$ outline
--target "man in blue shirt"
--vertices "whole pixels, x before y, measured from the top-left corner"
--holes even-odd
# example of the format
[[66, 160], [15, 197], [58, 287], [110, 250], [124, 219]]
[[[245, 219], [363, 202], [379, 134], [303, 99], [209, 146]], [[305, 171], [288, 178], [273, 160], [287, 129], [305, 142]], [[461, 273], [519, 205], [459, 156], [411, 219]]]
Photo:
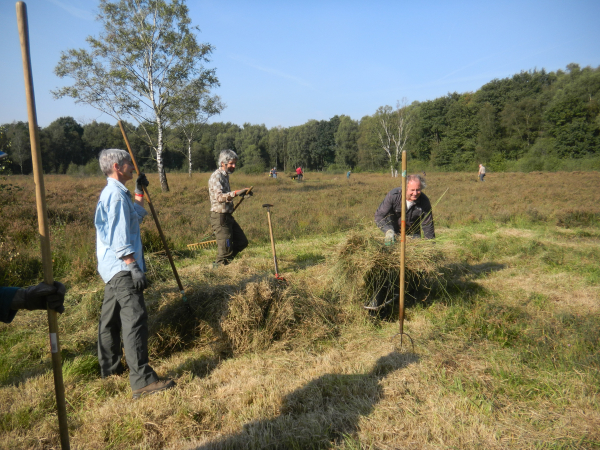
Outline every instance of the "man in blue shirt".
[[100, 168], [107, 177], [107, 185], [101, 193], [95, 213], [95, 225], [97, 233], [97, 248], [98, 270], [106, 285], [98, 332], [98, 356], [102, 378], [123, 373], [121, 342], [121, 327], [126, 360], [130, 371], [130, 383], [134, 399], [176, 386], [172, 380], [160, 380], [155, 371], [150, 367], [148, 357], [148, 316], [142, 291], [147, 287], [140, 229], [139, 224], [147, 213], [144, 208], [143, 187], [149, 184], [143, 173], [136, 180], [135, 203], [124, 184], [133, 178], [134, 167], [127, 151], [116, 149], [102, 150], [99, 156]]

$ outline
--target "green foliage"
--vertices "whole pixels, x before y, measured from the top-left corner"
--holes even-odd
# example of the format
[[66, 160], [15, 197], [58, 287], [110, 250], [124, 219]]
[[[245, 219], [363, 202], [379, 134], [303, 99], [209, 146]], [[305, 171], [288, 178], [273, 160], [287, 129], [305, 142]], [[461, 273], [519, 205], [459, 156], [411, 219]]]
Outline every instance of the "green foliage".
[[60, 88], [53, 92], [56, 98], [71, 97], [78, 103], [88, 104], [116, 118], [128, 117], [138, 122], [140, 130], [139, 134], [149, 146], [156, 157], [157, 166], [163, 191], [168, 191], [163, 160], [168, 126], [178, 123], [181, 116], [197, 112], [196, 106], [200, 104], [210, 90], [219, 84], [214, 69], [206, 69], [204, 65], [213, 49], [210, 44], [198, 44], [196, 37], [197, 27], [192, 26], [184, 0], [145, 0], [134, 2], [100, 0], [98, 19], [104, 29], [98, 38], [90, 36], [86, 39], [91, 49], [71, 49], [63, 52], [54, 73], [61, 78], [73, 78], [73, 85]]
[[[389, 106], [382, 106], [373, 114], [356, 121], [345, 115], [335, 116], [328, 120], [311, 120], [301, 126], [268, 128], [263, 125], [201, 122], [211, 114], [218, 114], [222, 106], [218, 97], [202, 96], [199, 102], [206, 108], [195, 112], [195, 122], [184, 122], [192, 95], [173, 98], [173, 108], [158, 127], [156, 121], [148, 120], [136, 127], [127, 123], [127, 129], [133, 131], [129, 138], [139, 163], [147, 171], [159, 170], [155, 153], [161, 148], [163, 166], [171, 171], [188, 169], [188, 150], [191, 154], [193, 170], [205, 172], [214, 170], [219, 151], [232, 148], [240, 157], [239, 166], [246, 173], [261, 173], [272, 167], [288, 172], [300, 166], [308, 170], [325, 170], [336, 167], [362, 171], [385, 172], [398, 165], [395, 153], [396, 143], [391, 137], [387, 143], [389, 154], [383, 149], [380, 135], [382, 118], [390, 120], [401, 110], [406, 113], [408, 131], [406, 147], [410, 161], [409, 171], [475, 171], [481, 162], [492, 172], [510, 172], [600, 170], [600, 69], [569, 64], [567, 72], [525, 71], [503, 80], [493, 80], [474, 93], [451, 93], [433, 100], [413, 103], [396, 110]], [[45, 171], [54, 173], [91, 174], [79, 168], [95, 158], [102, 148], [125, 148], [119, 128], [115, 125], [94, 122], [80, 126], [73, 118], [63, 117], [39, 131]], [[31, 170], [26, 123], [5, 124], [0, 144], [11, 156], [10, 171], [27, 173]], [[93, 54], [83, 51], [64, 54], [57, 70], [78, 67], [89, 68], [84, 56]], [[207, 86], [217, 83], [213, 72], [202, 68], [201, 64], [196, 68], [205, 75]], [[160, 134], [164, 142], [162, 148], [152, 136]], [[61, 95], [76, 95], [70, 88], [63, 88]], [[199, 52], [205, 57], [212, 51], [210, 46]], [[111, 41], [110, 48], [114, 50], [123, 43]], [[189, 84], [181, 83], [182, 92], [189, 92]]]

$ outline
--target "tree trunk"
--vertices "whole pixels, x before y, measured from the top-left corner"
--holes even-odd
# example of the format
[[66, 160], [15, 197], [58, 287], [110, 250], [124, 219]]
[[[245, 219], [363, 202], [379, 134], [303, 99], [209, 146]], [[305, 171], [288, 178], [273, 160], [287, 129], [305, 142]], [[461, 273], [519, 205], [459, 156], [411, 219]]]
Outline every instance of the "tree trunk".
[[188, 174], [191, 179], [192, 173], [192, 157], [191, 148], [192, 142], [191, 144], [191, 139], [188, 139], [188, 161], [189, 167]]
[[158, 129], [158, 144], [156, 149], [157, 157], [157, 166], [161, 188], [163, 192], [169, 192], [169, 188], [165, 170], [164, 166], [163, 155], [163, 132], [161, 124], [159, 119], [157, 119]]

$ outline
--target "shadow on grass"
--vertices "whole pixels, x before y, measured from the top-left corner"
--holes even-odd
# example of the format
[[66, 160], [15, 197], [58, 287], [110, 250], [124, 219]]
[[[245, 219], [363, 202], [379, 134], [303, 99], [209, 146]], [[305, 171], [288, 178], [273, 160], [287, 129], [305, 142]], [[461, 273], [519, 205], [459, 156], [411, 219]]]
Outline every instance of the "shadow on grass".
[[326, 374], [287, 395], [282, 402], [280, 415], [271, 419], [253, 421], [243, 425], [243, 430], [234, 435], [199, 446], [195, 450], [224, 449], [260, 449], [264, 448], [277, 449], [329, 449], [344, 443], [345, 439], [358, 431], [360, 418], [369, 415], [383, 396], [383, 391], [379, 382], [393, 372], [404, 368], [420, 360], [415, 354], [393, 352], [378, 359], [370, 372], [363, 374]]
[[[470, 303], [472, 297], [490, 294], [487, 290], [475, 281], [488, 275], [505, 269], [506, 265], [493, 262], [486, 262], [481, 264], [471, 265], [457, 263], [441, 267], [438, 275], [433, 276], [425, 274], [407, 272], [404, 303], [406, 309], [418, 305], [425, 306], [436, 303], [444, 303], [450, 300]], [[370, 315], [379, 319], [390, 321], [397, 321], [399, 311], [399, 271], [378, 273], [378, 279], [370, 280], [371, 289], [367, 301], [368, 305], [388, 305], [377, 311], [370, 311]]]

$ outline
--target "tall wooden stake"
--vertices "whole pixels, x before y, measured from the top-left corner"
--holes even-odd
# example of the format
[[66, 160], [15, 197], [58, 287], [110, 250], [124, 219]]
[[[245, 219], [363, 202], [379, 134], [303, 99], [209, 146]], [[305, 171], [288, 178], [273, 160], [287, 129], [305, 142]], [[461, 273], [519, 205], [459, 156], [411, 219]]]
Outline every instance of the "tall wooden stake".
[[403, 334], [404, 315], [405, 285], [405, 258], [406, 236], [406, 226], [405, 222], [406, 218], [406, 200], [407, 178], [407, 170], [406, 151], [402, 151], [402, 196], [401, 219], [401, 241], [400, 245], [401, 253], [400, 283], [399, 310], [399, 334]]
[[[20, 1], [16, 3], [17, 18], [22, 55], [30, 137], [32, 156], [32, 162], [34, 175], [38, 221], [44, 279], [45, 284], [53, 285], [53, 273], [52, 260], [44, 183], [35, 102], [29, 43], [27, 12], [25, 3]], [[49, 336], [55, 387], [61, 446], [63, 450], [70, 449], [64, 388], [58, 330], [58, 313], [52, 309], [48, 309]]]
[[399, 311], [399, 332], [396, 336], [400, 335], [400, 347], [402, 347], [404, 336], [408, 337], [412, 345], [413, 351], [414, 353], [414, 343], [411, 337], [406, 333], [404, 333], [403, 329], [405, 314], [405, 259], [406, 237], [406, 223], [407, 171], [406, 151], [402, 151], [402, 196], [401, 219], [401, 238], [400, 247], [401, 251], [400, 260], [400, 280]]

